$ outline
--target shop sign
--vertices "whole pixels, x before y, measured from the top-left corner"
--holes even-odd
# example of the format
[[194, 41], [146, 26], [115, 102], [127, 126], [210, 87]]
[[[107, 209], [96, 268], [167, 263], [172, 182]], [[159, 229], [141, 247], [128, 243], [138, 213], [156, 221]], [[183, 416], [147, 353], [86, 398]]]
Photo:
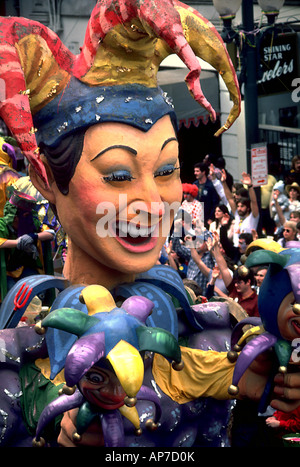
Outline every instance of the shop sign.
[[252, 167], [251, 177], [253, 186], [256, 187], [267, 184], [268, 172], [268, 166], [267, 147], [266, 143], [258, 143], [251, 146], [251, 169]]
[[292, 82], [298, 76], [297, 63], [297, 36], [295, 33], [274, 36], [271, 34], [267, 34], [263, 40], [260, 49], [261, 79], [257, 82], [258, 86], [258, 95], [263, 95], [287, 92], [292, 92], [293, 90]]

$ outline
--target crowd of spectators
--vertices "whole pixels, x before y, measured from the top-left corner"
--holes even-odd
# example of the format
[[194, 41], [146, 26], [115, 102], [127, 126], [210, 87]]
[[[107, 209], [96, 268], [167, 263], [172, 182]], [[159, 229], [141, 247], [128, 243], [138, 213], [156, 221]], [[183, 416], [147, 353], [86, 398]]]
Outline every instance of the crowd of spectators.
[[[300, 155], [293, 158], [291, 169], [279, 179], [270, 174], [266, 185], [254, 189], [250, 174], [242, 173], [241, 180], [235, 182], [225, 168], [225, 162], [219, 159], [217, 164], [212, 164], [208, 157], [194, 167], [195, 180], [194, 184], [183, 183], [184, 200], [174, 223], [174, 229], [166, 244], [166, 250], [169, 260], [168, 264], [179, 271], [182, 278], [192, 284], [199, 304], [216, 297], [231, 299], [238, 303], [249, 316], [259, 317], [258, 298], [260, 288], [268, 269], [267, 265], [249, 269], [244, 266], [245, 259], [251, 250], [251, 245], [258, 245], [261, 239], [267, 239], [273, 251], [279, 251], [284, 248], [300, 247]], [[269, 410], [257, 417], [257, 407], [251, 402], [238, 401], [233, 412], [232, 446], [244, 447], [281, 446], [283, 434], [289, 432], [300, 432], [299, 410], [289, 415]], [[198, 219], [195, 215], [195, 203], [202, 200], [202, 210], [197, 203]], [[194, 198], [186, 195], [193, 190]], [[197, 196], [193, 186], [197, 186], [198, 192]], [[176, 261], [170, 259], [176, 256]]]
[[32, 275], [53, 273], [56, 253], [67, 250], [66, 237], [60, 224], [49, 204], [35, 188], [26, 172], [25, 166], [19, 169], [16, 155], [17, 149], [14, 145], [9, 143], [6, 138], [0, 136], [0, 234], [1, 286], [0, 300], [2, 302], [8, 292], [19, 280]]
[[[174, 222], [174, 228], [166, 244], [166, 251], [168, 255], [168, 264], [179, 271], [182, 277], [197, 282], [204, 297], [211, 294], [211, 287], [207, 291], [207, 285], [211, 283], [212, 271], [218, 269], [218, 274], [214, 282], [214, 295], [232, 297], [245, 307], [250, 315], [258, 316], [257, 297], [260, 285], [258, 271], [250, 271], [250, 276], [243, 276], [241, 267], [243, 264], [248, 246], [253, 242], [261, 238], [268, 238], [278, 250], [292, 246], [300, 246], [300, 187], [299, 183], [300, 163], [300, 156], [294, 156], [291, 168], [280, 180], [271, 175], [266, 186], [254, 189], [250, 174], [242, 173], [240, 181], [234, 182], [232, 175], [225, 169], [225, 161], [219, 158], [214, 165], [208, 156], [194, 166], [195, 183], [183, 183], [183, 202]], [[249, 308], [245, 305], [245, 297], [251, 296], [255, 304]]]

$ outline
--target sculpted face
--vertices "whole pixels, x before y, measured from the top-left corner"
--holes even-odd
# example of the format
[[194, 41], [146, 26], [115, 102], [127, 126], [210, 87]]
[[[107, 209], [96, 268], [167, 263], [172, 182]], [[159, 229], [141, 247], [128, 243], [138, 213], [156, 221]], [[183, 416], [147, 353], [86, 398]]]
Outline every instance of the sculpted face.
[[[182, 195], [178, 156], [178, 143], [169, 116], [164, 116], [146, 133], [127, 125], [119, 123], [110, 123], [96, 124], [88, 129], [85, 135], [82, 155], [69, 186], [69, 193], [65, 196], [60, 193], [54, 181], [50, 185], [52, 193], [43, 195], [56, 205], [59, 219], [70, 239], [70, 261], [74, 261], [80, 252], [80, 261], [76, 267], [84, 269], [87, 261], [94, 261], [93, 269], [97, 269], [95, 264], [101, 265], [106, 269], [132, 274], [147, 270], [155, 264], [175, 216], [173, 210], [169, 211], [169, 206], [179, 208]], [[95, 281], [91, 277], [88, 282]]]
[[279, 308], [278, 315], [278, 325], [281, 336], [285, 339], [289, 341], [300, 337], [300, 319], [299, 315], [295, 314], [293, 311], [293, 306], [295, 303], [295, 297], [292, 291], [283, 299]]
[[93, 366], [80, 381], [79, 386], [80, 390], [87, 400], [94, 405], [107, 410], [114, 410], [124, 405], [124, 399], [126, 394], [114, 373], [110, 370], [95, 366]]

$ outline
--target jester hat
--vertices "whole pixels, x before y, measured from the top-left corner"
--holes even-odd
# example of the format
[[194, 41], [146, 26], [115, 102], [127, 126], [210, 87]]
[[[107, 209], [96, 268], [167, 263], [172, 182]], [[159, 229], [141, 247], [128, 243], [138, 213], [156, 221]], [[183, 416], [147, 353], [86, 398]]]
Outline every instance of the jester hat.
[[145, 131], [161, 117], [168, 114], [175, 118], [173, 107], [157, 84], [157, 74], [160, 63], [170, 54], [176, 53], [187, 67], [189, 71], [186, 77], [187, 86], [195, 100], [209, 112], [213, 121], [217, 114], [202, 93], [199, 78], [201, 70], [198, 57], [210, 63], [221, 75], [229, 91], [233, 105], [226, 123], [215, 135], [220, 134], [231, 126], [240, 112], [240, 93], [234, 69], [223, 41], [211, 23], [195, 10], [176, 0], [98, 0], [89, 20], [83, 46], [79, 55], [72, 54], [55, 33], [40, 23], [23, 18], [5, 17], [0, 18], [0, 62], [0, 115], [17, 141], [22, 151], [43, 181], [47, 184], [46, 171], [40, 159], [38, 144], [42, 142], [55, 147], [63, 136], [99, 122], [116, 121], [133, 125]]
[[[145, 323], [153, 308], [153, 303], [145, 297], [133, 296], [124, 301], [121, 308], [116, 307], [115, 301], [109, 291], [100, 285], [91, 285], [82, 290], [80, 300], [86, 305], [88, 313], [76, 309], [62, 308], [50, 312], [36, 327], [37, 333], [44, 333], [46, 329], [50, 327], [79, 336], [70, 349], [65, 349], [65, 357], [64, 372], [66, 384], [63, 389], [63, 395], [44, 408], [38, 423], [35, 441], [40, 441], [40, 436], [45, 427], [53, 417], [71, 408], [79, 407], [76, 423], [77, 435], [80, 436], [98, 413], [96, 408], [90, 402], [86, 401], [75, 386], [93, 365], [97, 364], [109, 369], [113, 369], [122, 387], [127, 395], [124, 399], [124, 405], [118, 409], [122, 415], [132, 422], [139, 432], [140, 424], [138, 413], [135, 407], [137, 399], [145, 399], [154, 402], [156, 409], [156, 415], [154, 420], [148, 419], [150, 429], [156, 426], [161, 414], [159, 398], [154, 391], [143, 385], [144, 371], [144, 363], [140, 353], [147, 350], [157, 352], [169, 359], [173, 359], [173, 369], [178, 370], [183, 369], [180, 347], [175, 337], [165, 329], [147, 327]], [[107, 428], [102, 419], [103, 436], [110, 440], [111, 434]], [[111, 416], [118, 425], [122, 420], [113, 412]], [[106, 442], [110, 445], [111, 440]]]
[[100, 285], [91, 285], [83, 289], [81, 293], [81, 299], [86, 305], [88, 313], [79, 310], [66, 308], [57, 309], [49, 313], [43, 320], [41, 324], [43, 328], [52, 327], [79, 336], [71, 349], [65, 349], [65, 355], [61, 355], [65, 360], [65, 374], [66, 382], [69, 387], [75, 386], [87, 370], [101, 358], [108, 359], [128, 396], [133, 398], [143, 380], [143, 364], [139, 352], [148, 351], [153, 351], [161, 354], [168, 358], [173, 360], [173, 367], [181, 369], [181, 353], [180, 348], [174, 336], [164, 329], [148, 327], [144, 323], [152, 311], [153, 303], [145, 297], [135, 296], [129, 298], [123, 303], [121, 308], [117, 307], [113, 298], [109, 291]]

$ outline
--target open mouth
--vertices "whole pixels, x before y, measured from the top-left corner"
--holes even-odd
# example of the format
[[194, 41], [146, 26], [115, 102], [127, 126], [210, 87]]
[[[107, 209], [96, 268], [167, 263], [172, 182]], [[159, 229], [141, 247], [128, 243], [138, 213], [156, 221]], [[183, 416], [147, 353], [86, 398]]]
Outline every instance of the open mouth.
[[103, 408], [101, 409], [111, 410], [115, 410], [119, 408], [124, 405], [124, 397], [126, 396], [125, 392], [121, 397], [112, 397], [111, 395], [111, 400], [107, 398], [97, 395], [97, 391], [87, 391], [86, 394], [88, 400], [94, 405]]
[[300, 322], [295, 320], [293, 320], [292, 319], [291, 324], [296, 332], [296, 333], [300, 335]]
[[121, 245], [130, 251], [135, 252], [145, 252], [153, 249], [157, 242], [159, 229], [159, 223], [149, 226], [144, 226], [130, 222], [124, 221], [117, 221], [112, 227], [112, 229], [116, 238]]

